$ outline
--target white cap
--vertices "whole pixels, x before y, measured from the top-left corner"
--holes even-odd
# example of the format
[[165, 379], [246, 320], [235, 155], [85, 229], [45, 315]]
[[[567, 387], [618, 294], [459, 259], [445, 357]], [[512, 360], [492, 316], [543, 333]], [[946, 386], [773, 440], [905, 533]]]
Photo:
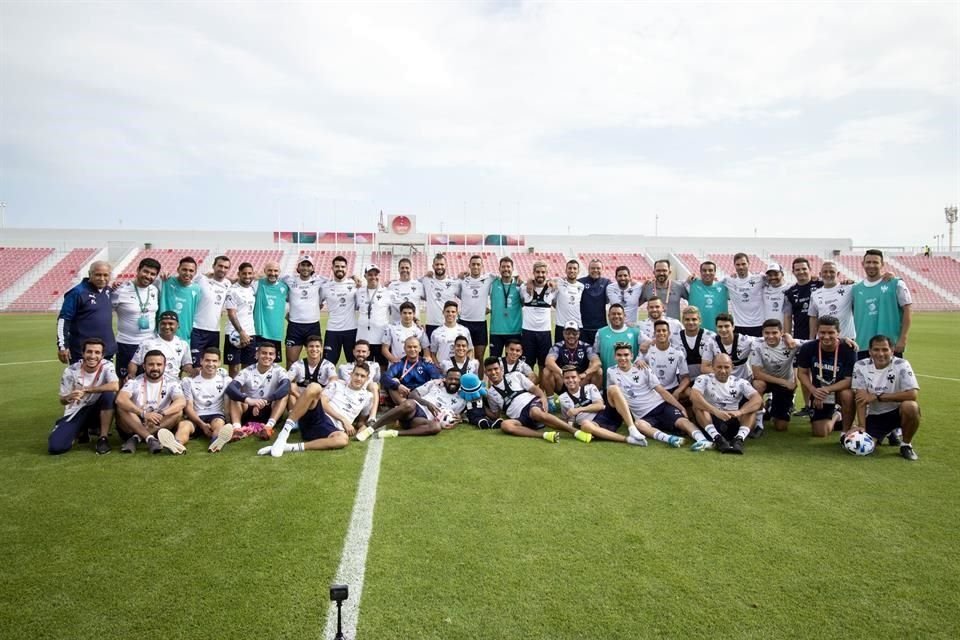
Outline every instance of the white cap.
[[563, 327], [564, 331], [568, 329], [572, 329], [578, 331], [580, 330], [580, 328], [576, 321], [571, 320], [566, 322]]
[[768, 263], [765, 272], [773, 271], [782, 273], [782, 268], [780, 264], [773, 262], [772, 263]]
[[314, 265], [312, 257], [308, 255], [303, 255], [299, 260], [297, 264], [301, 264], [305, 262], [311, 264], [312, 267]]
[[372, 270], [373, 270], [377, 271], [379, 275], [380, 271], [380, 268], [375, 264], [369, 264], [365, 266], [364, 271], [364, 275]]

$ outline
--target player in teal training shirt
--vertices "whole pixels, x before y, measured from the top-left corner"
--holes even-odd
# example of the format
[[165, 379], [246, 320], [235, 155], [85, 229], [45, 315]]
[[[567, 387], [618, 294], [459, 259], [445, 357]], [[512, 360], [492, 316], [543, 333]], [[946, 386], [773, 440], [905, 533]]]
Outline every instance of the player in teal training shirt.
[[254, 322], [257, 341], [268, 340], [274, 343], [277, 348], [277, 361], [279, 363], [282, 351], [280, 346], [283, 342], [288, 286], [279, 280], [280, 268], [278, 262], [267, 262], [264, 267], [265, 278], [258, 280], [255, 285]]
[[179, 325], [176, 335], [182, 339], [189, 345], [194, 322], [194, 318], [201, 296], [201, 291], [199, 287], [193, 280], [197, 270], [197, 264], [193, 257], [184, 257], [179, 261], [176, 278], [166, 278], [159, 285], [160, 292], [157, 316], [159, 325], [159, 316], [165, 311], [173, 311], [177, 313], [179, 320]]

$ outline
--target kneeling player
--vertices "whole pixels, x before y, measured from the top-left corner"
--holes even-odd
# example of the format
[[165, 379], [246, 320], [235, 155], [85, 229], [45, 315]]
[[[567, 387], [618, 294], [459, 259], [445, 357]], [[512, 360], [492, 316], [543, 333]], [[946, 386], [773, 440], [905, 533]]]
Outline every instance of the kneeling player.
[[617, 431], [622, 421], [616, 411], [607, 407], [599, 390], [594, 384], [581, 385], [580, 375], [574, 365], [566, 365], [563, 371], [564, 390], [559, 394], [559, 402], [561, 409], [561, 416], [575, 426], [599, 439], [625, 443], [640, 446], [646, 446], [646, 439], [638, 433], [639, 437], [620, 435]]
[[166, 430], [179, 423], [185, 405], [185, 401], [179, 380], [165, 376], [166, 358], [162, 351], [152, 349], [143, 356], [143, 372], [135, 378], [127, 381], [116, 397], [116, 419], [118, 432], [125, 440], [120, 452], [134, 454], [139, 442], [145, 441], [151, 453], [158, 454], [166, 447], [173, 453], [179, 452], [179, 445], [175, 441], [163, 443], [156, 437], [161, 428]]
[[230, 419], [234, 430], [239, 429], [242, 425], [265, 422], [263, 432], [267, 439], [273, 436], [273, 428], [287, 407], [290, 383], [285, 370], [274, 362], [276, 355], [276, 346], [271, 342], [261, 342], [257, 348], [257, 364], [244, 368], [227, 387], [227, 396], [235, 402], [229, 406]]
[[[310, 450], [339, 449], [348, 446], [349, 438], [356, 433], [355, 422], [370, 411], [372, 395], [366, 388], [369, 371], [368, 363], [355, 363], [349, 384], [334, 379], [326, 389], [315, 383], [311, 383], [298, 399], [273, 444], [259, 449], [257, 455], [269, 455], [279, 457], [286, 453]], [[287, 440], [291, 432], [299, 427], [304, 442], [288, 445]]]
[[911, 366], [907, 360], [893, 356], [893, 345], [890, 337], [879, 335], [870, 339], [869, 346], [869, 358], [858, 361], [854, 367], [852, 387], [856, 395], [856, 402], [859, 425], [865, 425], [865, 431], [879, 443], [889, 434], [898, 428], [902, 428], [903, 433], [900, 454], [903, 458], [913, 461], [919, 459], [911, 444], [920, 424], [920, 408], [917, 401], [919, 386]]
[[733, 363], [729, 355], [719, 354], [713, 360], [713, 373], [700, 375], [696, 380], [690, 394], [691, 400], [699, 423], [713, 439], [714, 446], [720, 453], [743, 454], [744, 441], [750, 433], [756, 414], [762, 403], [762, 397], [747, 380], [731, 375]]
[[[183, 419], [178, 425], [175, 438], [185, 448], [190, 438], [201, 434], [212, 441], [207, 450], [212, 453], [220, 451], [224, 445], [231, 441], [233, 434], [233, 425], [225, 423], [225, 403], [229, 403], [226, 391], [232, 380], [225, 370], [220, 368], [220, 350], [215, 347], [208, 347], [203, 351], [200, 361], [200, 370], [198, 374], [181, 382], [186, 402]], [[158, 436], [162, 442], [166, 436]]]
[[817, 339], [804, 344], [797, 353], [798, 380], [808, 390], [812, 406], [811, 426], [814, 437], [827, 437], [842, 420], [843, 431], [849, 431], [853, 424], [855, 408], [853, 393], [850, 388], [853, 369], [856, 362], [856, 350], [840, 339], [840, 321], [831, 315], [817, 319]]
[[518, 371], [504, 375], [499, 358], [491, 356], [484, 361], [485, 372], [489, 383], [487, 398], [488, 402], [487, 413], [490, 420], [498, 419], [502, 410], [507, 415], [500, 425], [501, 432], [515, 436], [541, 438], [554, 443], [559, 442], [559, 433], [553, 430], [541, 431], [546, 425], [570, 433], [579, 440], [589, 443], [592, 438], [590, 434], [574, 427], [546, 411], [547, 401], [545, 394], [526, 376]]
[[89, 432], [96, 429], [100, 432], [95, 451], [99, 456], [111, 451], [107, 438], [114, 413], [115, 396], [119, 388], [119, 380], [112, 363], [103, 360], [104, 342], [98, 338], [87, 338], [82, 345], [82, 359], [66, 368], [61, 376], [59, 396], [61, 404], [65, 406], [63, 415], [56, 423], [48, 438], [48, 451], [52, 454], [60, 454], [69, 451], [75, 440], [87, 441]]
[[681, 447], [685, 441], [681, 436], [672, 434], [686, 433], [693, 438], [692, 451], [700, 451], [708, 447], [706, 437], [686, 416], [686, 411], [675, 397], [664, 388], [653, 369], [649, 368], [640, 369], [632, 364], [633, 352], [629, 343], [616, 343], [614, 353], [618, 366], [607, 369], [607, 399], [627, 424], [632, 436], [651, 437], [672, 447]]
[[[399, 430], [386, 429], [378, 432], [378, 437], [382, 438], [398, 436], [421, 436], [436, 435], [444, 428], [450, 428], [461, 421], [466, 404], [459, 394], [461, 374], [457, 368], [449, 368], [443, 379], [430, 381], [413, 390], [401, 404], [387, 412], [372, 424], [358, 434], [357, 439], [364, 440], [381, 427], [394, 421], [398, 422]], [[452, 414], [454, 422], [449, 425], [442, 423], [439, 418], [442, 410], [447, 410]]]

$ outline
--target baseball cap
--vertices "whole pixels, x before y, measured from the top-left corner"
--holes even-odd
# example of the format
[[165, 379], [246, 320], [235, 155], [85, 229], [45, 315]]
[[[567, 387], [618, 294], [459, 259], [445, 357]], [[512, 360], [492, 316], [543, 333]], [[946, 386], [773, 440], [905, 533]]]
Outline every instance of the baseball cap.
[[375, 264], [369, 264], [365, 266], [364, 270], [364, 274], [365, 274], [373, 270], [378, 271], [376, 272], [380, 273], [380, 268]]
[[768, 263], [766, 268], [766, 272], [774, 271], [782, 273], [782, 268], [780, 264], [774, 262]]
[[300, 264], [307, 263], [311, 264], [312, 267], [314, 264], [312, 257], [308, 255], [303, 255], [298, 262], [298, 266]]
[[162, 312], [159, 316], [159, 320], [170, 319], [179, 322], [179, 318], [177, 312], [170, 310]]
[[568, 329], [579, 331], [580, 328], [576, 321], [571, 320], [566, 322], [563, 327], [564, 331]]

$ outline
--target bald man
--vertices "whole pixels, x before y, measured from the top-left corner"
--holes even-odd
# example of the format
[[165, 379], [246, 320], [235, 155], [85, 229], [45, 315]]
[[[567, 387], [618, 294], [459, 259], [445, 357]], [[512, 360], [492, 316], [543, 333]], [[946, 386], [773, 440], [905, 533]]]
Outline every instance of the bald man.
[[749, 434], [755, 421], [755, 416], [762, 404], [762, 397], [747, 380], [732, 375], [733, 365], [731, 358], [723, 353], [714, 357], [712, 365], [712, 373], [699, 375], [690, 392], [690, 399], [694, 409], [697, 422], [713, 438], [714, 448], [721, 453], [743, 455], [746, 438]]
[[108, 285], [112, 266], [106, 261], [95, 261], [89, 267], [88, 276], [64, 294], [64, 300], [57, 320], [57, 339], [58, 359], [65, 364], [75, 363], [82, 359], [83, 352], [82, 345], [88, 338], [98, 338], [103, 341], [103, 360], [111, 360], [116, 352], [116, 343], [112, 322], [111, 290]]
[[276, 350], [275, 364], [282, 361], [285, 318], [288, 289], [288, 285], [280, 280], [280, 266], [278, 262], [270, 261], [264, 265], [264, 277], [255, 282], [254, 311], [255, 344], [268, 343], [273, 344]]

